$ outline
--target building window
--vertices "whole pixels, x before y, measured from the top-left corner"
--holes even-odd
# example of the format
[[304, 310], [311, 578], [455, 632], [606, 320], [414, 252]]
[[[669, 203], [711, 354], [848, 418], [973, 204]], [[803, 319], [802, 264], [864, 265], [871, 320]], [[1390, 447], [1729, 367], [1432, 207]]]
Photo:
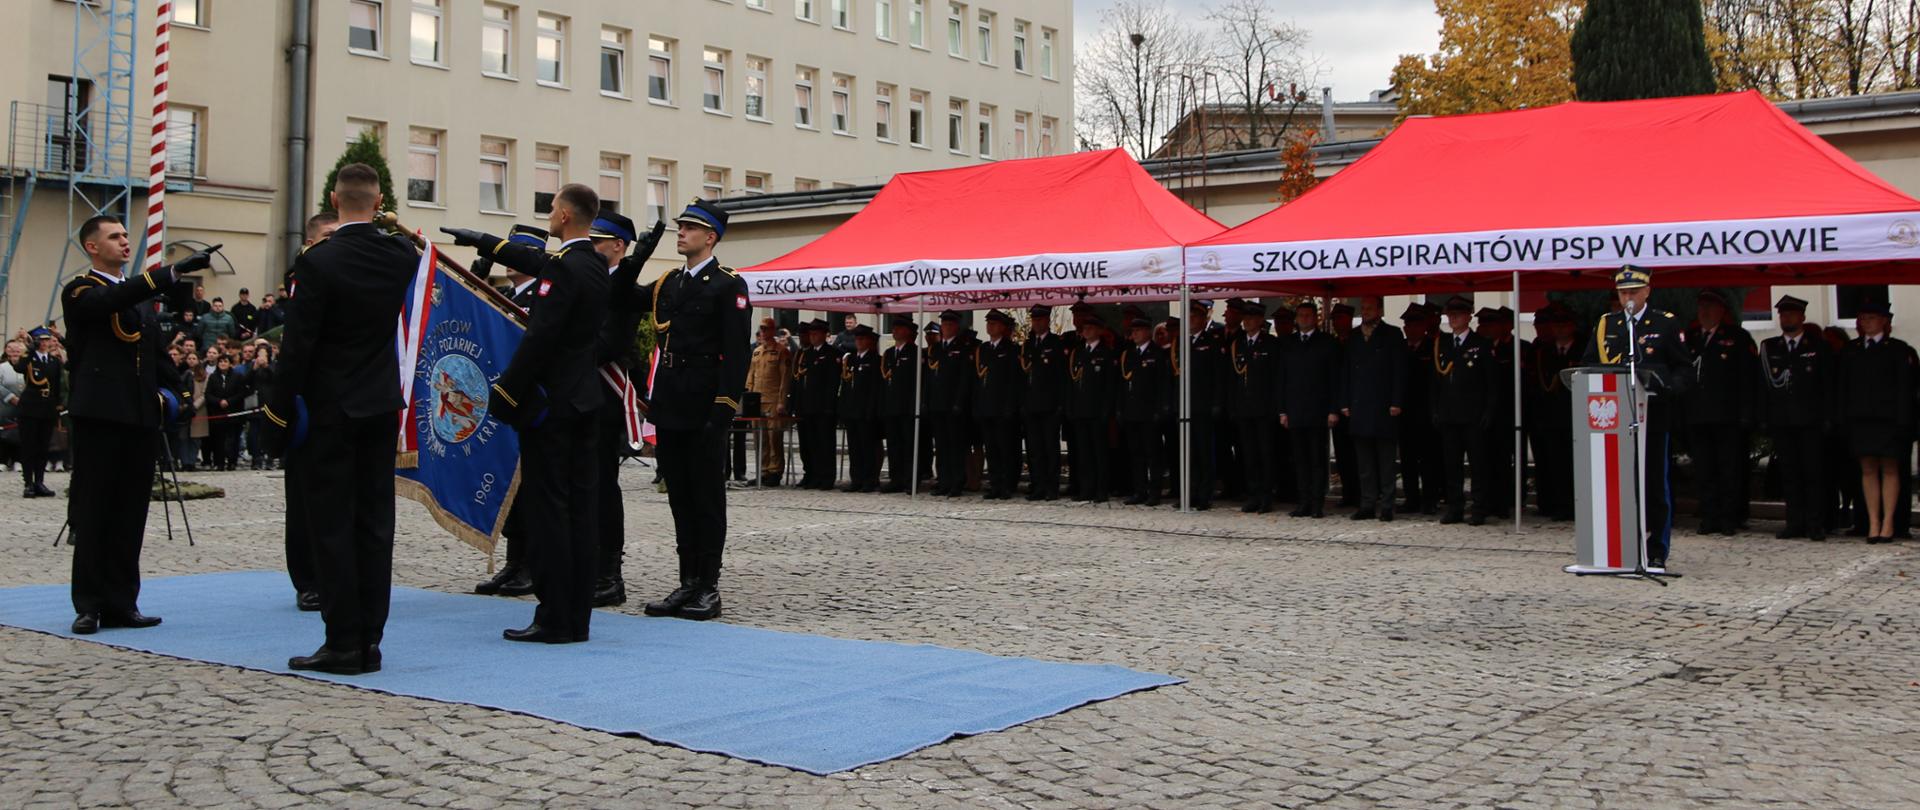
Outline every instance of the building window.
[[349, 47], [351, 51], [369, 54], [379, 54], [383, 38], [384, 0], [350, 0], [348, 11], [349, 33]]
[[601, 153], [599, 160], [597, 190], [603, 210], [619, 212], [626, 188], [627, 156], [609, 153]]
[[511, 196], [509, 188], [511, 142], [501, 139], [483, 138], [481, 142], [478, 191], [480, 210], [490, 212], [511, 212]]
[[994, 138], [993, 126], [996, 113], [996, 108], [990, 105], [979, 105], [977, 126], [978, 136], [978, 153], [981, 158], [993, 158], [992, 146]]
[[915, 48], [925, 48], [926, 19], [925, 0], [909, 0], [908, 14], [909, 44]]
[[708, 112], [724, 113], [726, 108], [725, 98], [727, 53], [710, 48], [703, 49], [704, 76], [703, 108]]
[[346, 123], [345, 136], [345, 141], [348, 145], [352, 145], [363, 137], [369, 137], [379, 143], [385, 144], [384, 131], [384, 123], [365, 119], [349, 118]]
[[990, 64], [994, 62], [994, 29], [995, 15], [989, 12], [983, 11], [978, 15], [977, 34], [977, 55], [980, 62]]
[[794, 182], [794, 190], [797, 192], [810, 192], [818, 190], [819, 184], [818, 180], [803, 178], [796, 178]]
[[763, 173], [754, 173], [750, 172], [744, 175], [744, 193], [750, 196], [758, 196], [766, 193], [770, 182], [770, 177]]
[[1013, 45], [1013, 67], [1018, 72], [1024, 73], [1028, 72], [1028, 38], [1029, 22], [1016, 20], [1014, 24]]
[[562, 147], [540, 144], [535, 145], [534, 179], [534, 210], [537, 215], [551, 213], [553, 200], [564, 183], [564, 151]]
[[833, 111], [833, 131], [838, 134], [852, 134], [852, 122], [851, 118], [852, 100], [851, 77], [836, 75], [833, 79], [832, 99]]
[[876, 35], [880, 39], [892, 41], [894, 35], [894, 16], [892, 0], [875, 0], [874, 23]]
[[1028, 113], [1015, 111], [1013, 127], [1013, 156], [1017, 158], [1025, 158], [1029, 156], [1028, 143], [1030, 117]]
[[1042, 156], [1052, 156], [1054, 152], [1054, 144], [1057, 119], [1045, 116], [1041, 121], [1038, 154]]
[[1057, 36], [1053, 29], [1043, 28], [1041, 35], [1040, 71], [1042, 76], [1050, 79], [1054, 77], [1054, 44]]
[[445, 65], [442, 50], [444, 19], [441, 0], [414, 0], [412, 10], [410, 55], [413, 63], [437, 66]]
[[797, 18], [809, 21], [816, 21], [814, 0], [795, 0], [796, 14]]
[[798, 127], [812, 128], [814, 115], [814, 85], [815, 71], [802, 67], [796, 69], [795, 80], [795, 122]]
[[875, 106], [876, 136], [880, 141], [893, 142], [892, 116], [893, 108], [894, 86], [886, 84], [877, 84], [875, 94]]
[[716, 200], [726, 197], [728, 172], [725, 168], [704, 167], [702, 179], [702, 190], [701, 199]]
[[656, 37], [649, 37], [649, 73], [648, 96], [650, 101], [668, 104], [672, 104], [671, 87], [672, 64], [673, 56], [672, 52], [673, 42]]
[[832, 0], [833, 27], [843, 30], [851, 30], [851, 0]]
[[207, 0], [174, 0], [171, 24], [198, 27], [206, 27], [207, 19], [204, 6]]
[[966, 110], [967, 106], [965, 101], [960, 99], [951, 99], [949, 103], [948, 129], [949, 143], [949, 150], [956, 154], [964, 154], [967, 146], [967, 135], [965, 123]]
[[767, 121], [766, 98], [769, 68], [768, 60], [757, 57], [747, 57], [745, 61], [746, 76], [745, 81], [745, 115], [750, 119], [758, 121]]
[[193, 178], [204, 177], [204, 165], [202, 161], [203, 125], [205, 117], [205, 110], [173, 104], [167, 111], [167, 175]]
[[537, 19], [536, 62], [538, 83], [551, 86], [563, 86], [565, 81], [566, 19], [548, 14], [538, 14]]
[[439, 192], [441, 185], [441, 146], [444, 135], [441, 131], [412, 127], [409, 132], [407, 198], [409, 202], [436, 205], [442, 204]]
[[600, 67], [600, 81], [602, 93], [624, 97], [626, 93], [626, 48], [629, 34], [626, 30], [603, 26], [601, 36]]
[[490, 3], [483, 6], [481, 36], [482, 51], [481, 66], [484, 75], [506, 78], [512, 78], [513, 8]]
[[746, 0], [746, 6], [751, 9], [765, 11], [769, 10], [767, 0]]
[[649, 160], [648, 165], [646, 224], [650, 227], [653, 223], [664, 222], [671, 195], [671, 180], [673, 164], [667, 161]]
[[965, 6], [958, 3], [949, 3], [948, 26], [948, 43], [950, 55], [957, 57], [964, 57]]
[[911, 145], [925, 148], [928, 144], [926, 129], [927, 105], [927, 93], [920, 91], [911, 91], [908, 115], [908, 138]]

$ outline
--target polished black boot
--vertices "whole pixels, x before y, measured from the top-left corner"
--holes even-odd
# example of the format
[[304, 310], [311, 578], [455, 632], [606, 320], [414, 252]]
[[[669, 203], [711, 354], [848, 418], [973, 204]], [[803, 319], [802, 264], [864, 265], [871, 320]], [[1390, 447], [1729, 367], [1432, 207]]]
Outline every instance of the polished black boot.
[[690, 602], [699, 589], [696, 581], [683, 576], [680, 586], [661, 600], [647, 603], [642, 611], [648, 616], [660, 617], [677, 615], [684, 605]]
[[313, 655], [293, 657], [288, 661], [288, 668], [297, 671], [314, 671], [340, 675], [356, 675], [378, 670], [376, 664], [374, 670], [367, 670], [364, 647], [346, 651], [336, 650], [322, 645]]
[[557, 644], [573, 643], [587, 640], [568, 634], [563, 634], [546, 628], [536, 623], [521, 629], [510, 629], [503, 631], [502, 635], [505, 640], [519, 642]]
[[503, 586], [521, 577], [523, 567], [519, 563], [509, 561], [490, 578], [474, 587], [473, 592], [480, 595], [500, 595]]
[[721, 598], [716, 585], [703, 580], [698, 583], [698, 588], [687, 602], [680, 607], [676, 615], [684, 619], [703, 621], [718, 618], [721, 614]]
[[623, 578], [616, 576], [598, 578], [593, 598], [593, 607], [610, 607], [624, 604], [627, 599]]
[[321, 602], [320, 595], [313, 591], [306, 591], [297, 593], [296, 606], [299, 611], [306, 612], [316, 612], [321, 610]]

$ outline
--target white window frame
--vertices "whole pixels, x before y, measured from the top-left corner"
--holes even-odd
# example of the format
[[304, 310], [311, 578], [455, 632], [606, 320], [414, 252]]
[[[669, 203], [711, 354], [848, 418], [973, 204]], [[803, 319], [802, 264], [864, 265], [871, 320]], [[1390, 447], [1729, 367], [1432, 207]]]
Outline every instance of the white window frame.
[[875, 90], [875, 101], [874, 105], [875, 115], [876, 139], [884, 143], [896, 143], [893, 118], [894, 98], [898, 90], [893, 84], [877, 83]]
[[[409, 127], [406, 189], [403, 194], [409, 206], [417, 207], [444, 208], [444, 189], [446, 132], [442, 130], [423, 127]], [[430, 199], [414, 199], [412, 183], [415, 179], [413, 155], [429, 156], [433, 162], [433, 177], [427, 180], [433, 184]], [[429, 144], [415, 143], [415, 133], [422, 133], [432, 136], [433, 142]]]
[[1049, 28], [1041, 28], [1041, 54], [1040, 75], [1046, 79], [1055, 79], [1055, 45], [1058, 38], [1056, 30]]
[[[907, 124], [909, 145], [916, 148], [929, 149], [928, 137], [929, 121], [928, 99], [929, 95], [926, 91], [910, 90]], [[917, 118], [918, 126], [914, 126]]]
[[803, 178], [795, 177], [793, 190], [797, 192], [806, 192], [817, 191], [819, 188], [819, 181], [811, 178]]
[[926, 50], [926, 29], [927, 25], [926, 4], [927, 0], [908, 0], [908, 44], [914, 48]]
[[[204, 30], [210, 30], [210, 26], [207, 11], [207, 0], [174, 0], [173, 7], [173, 16], [169, 24], [189, 28]], [[190, 15], [182, 15], [182, 8], [192, 8]]]
[[730, 171], [726, 167], [704, 166], [702, 174], [702, 199], [711, 201], [721, 199], [727, 196], [727, 189], [730, 175]]
[[767, 0], [746, 0], [745, 4], [748, 9], [765, 12], [771, 12]]
[[852, 0], [830, 0], [831, 5], [830, 10], [832, 17], [832, 26], [837, 30], [853, 32], [853, 15]]
[[[794, 106], [795, 124], [797, 128], [817, 131], [817, 98], [816, 89], [818, 74], [817, 69], [796, 65], [794, 86], [795, 90]], [[805, 94], [806, 104], [800, 105], [800, 97], [803, 90]]]
[[894, 6], [893, 0], [875, 0], [874, 13], [874, 27], [876, 38], [884, 41], [891, 42], [895, 41], [895, 29]]
[[[629, 155], [601, 151], [598, 158], [597, 181], [595, 188], [600, 196], [603, 206], [618, 212], [624, 207], [628, 189], [626, 181]], [[610, 180], [618, 193], [610, 195], [605, 191]]]
[[994, 105], [980, 104], [977, 109], [977, 117], [976, 122], [978, 154], [980, 158], [990, 160], [995, 158], [994, 146], [996, 134], [994, 130], [995, 120], [997, 116], [997, 109]]
[[830, 121], [834, 134], [854, 136], [853, 77], [835, 73], [832, 78], [831, 96], [830, 101], [831, 106]]
[[816, 0], [795, 0], [795, 14], [797, 19], [809, 22], [818, 23]]
[[[550, 173], [555, 180], [552, 193], [557, 197], [559, 190], [566, 185], [567, 150], [564, 146], [536, 143], [534, 150], [534, 182], [533, 195], [534, 203], [533, 210], [536, 215], [543, 215], [550, 212], [552, 204], [550, 200], [545, 211], [541, 209], [539, 198], [541, 191], [541, 177], [543, 172]], [[542, 160], [542, 151], [552, 150], [553, 155], [552, 159]]]
[[[633, 39], [631, 30], [610, 26], [601, 26], [600, 58], [596, 66], [602, 95], [615, 98], [628, 99], [629, 76], [628, 44]], [[606, 86], [606, 62], [610, 56], [616, 61], [614, 77], [617, 87], [610, 91]], [[608, 34], [613, 34], [613, 39], [609, 41]]]
[[977, 56], [979, 63], [993, 66], [995, 53], [994, 41], [997, 16], [989, 11], [981, 10], [977, 12], [976, 38]]
[[760, 196], [767, 193], [771, 185], [771, 175], [763, 172], [744, 172], [742, 193], [748, 196]]
[[950, 153], [956, 155], [966, 155], [970, 152], [967, 148], [970, 133], [967, 126], [968, 102], [963, 99], [950, 98], [947, 113], [947, 130]]
[[[772, 123], [767, 113], [768, 94], [772, 60], [750, 55], [745, 58], [744, 65], [745, 76], [743, 112], [747, 119], [755, 122]], [[753, 110], [752, 103], [755, 98], [759, 99], [759, 108], [757, 113]], [[755, 94], [756, 84], [759, 92]]]
[[1031, 59], [1029, 51], [1029, 34], [1032, 25], [1028, 21], [1016, 19], [1014, 23], [1012, 60], [1014, 71], [1023, 74], [1031, 74]]
[[[730, 56], [730, 52], [706, 46], [702, 51], [703, 63], [702, 107], [707, 112], [727, 116], [727, 66]], [[717, 84], [718, 93], [708, 92]]]
[[966, 59], [965, 47], [968, 16], [966, 12], [967, 8], [964, 4], [949, 2], [949, 8], [947, 18], [947, 49], [950, 56], [956, 58]]
[[[166, 160], [166, 172], [168, 176], [204, 179], [206, 174], [205, 136], [207, 120], [207, 110], [201, 107], [176, 103], [168, 107], [168, 142]], [[182, 171], [175, 160], [179, 155], [179, 145], [186, 145], [185, 159], [193, 164]], [[174, 119], [178, 115], [185, 115], [189, 120], [184, 127]]]
[[[481, 146], [479, 158], [483, 167], [491, 165], [499, 166], [502, 179], [501, 188], [498, 198], [506, 207], [490, 208], [485, 204], [489, 201], [481, 194], [480, 207], [481, 213], [512, 215], [511, 201], [514, 199], [512, 161], [514, 149], [514, 140], [484, 136], [481, 139]], [[499, 144], [504, 146], [505, 155], [492, 155], [487, 153], [488, 144]], [[479, 192], [478, 183], [475, 191]]]
[[673, 199], [672, 192], [673, 173], [675, 168], [675, 162], [652, 158], [648, 158], [647, 192], [645, 206], [656, 218], [645, 223], [646, 227], [651, 227], [654, 222], [665, 221], [670, 228], [674, 227], [672, 221], [666, 220]]
[[[350, 0], [348, 8], [349, 12], [348, 27], [349, 25], [348, 48], [350, 53], [369, 56], [384, 57], [384, 47], [386, 43], [386, 10], [385, 0]], [[352, 13], [357, 8], [370, 8], [374, 16], [374, 25], [373, 32], [374, 40], [372, 48], [361, 48], [352, 44], [353, 38], [352, 32], [355, 28], [352, 23]]]
[[385, 122], [369, 119], [351, 117], [347, 119], [347, 134], [344, 142], [350, 146], [356, 141], [361, 134], [371, 132], [384, 149], [387, 140], [385, 134]]
[[[486, 3], [483, 7], [481, 19], [482, 31], [481, 44], [483, 61], [485, 57], [485, 46], [486, 32], [492, 30], [500, 32], [504, 43], [504, 50], [502, 54], [504, 71], [493, 70], [482, 61], [482, 75], [490, 77], [511, 80], [515, 80], [514, 47], [514, 38], [517, 20], [516, 9], [508, 5], [497, 3]], [[494, 19], [487, 16], [488, 10], [497, 10], [504, 13], [504, 19]]]
[[[568, 75], [568, 49], [567, 36], [569, 19], [562, 16], [543, 12], [536, 14], [535, 78], [538, 85], [563, 89], [567, 87]], [[556, 76], [552, 80], [543, 76], [542, 58], [540, 52], [541, 44], [552, 42], [556, 52], [556, 58], [553, 62]], [[550, 30], [543, 23], [551, 21], [556, 26]]]
[[1013, 157], [1017, 159], [1030, 157], [1028, 142], [1031, 126], [1030, 127], [1031, 114], [1021, 111], [1015, 111], [1013, 122]]
[[[446, 48], [445, 0], [412, 0], [409, 30], [409, 58], [412, 64], [442, 68], [447, 67]], [[436, 59], [422, 59], [413, 52], [414, 38], [413, 28], [424, 18], [431, 19], [433, 28], [433, 40]]]
[[1036, 148], [1040, 156], [1052, 156], [1055, 150], [1058, 126], [1056, 118], [1048, 117], [1041, 117], [1039, 141]]
[[[649, 65], [647, 76], [647, 99], [649, 103], [665, 106], [674, 106], [674, 89], [673, 74], [674, 51], [677, 43], [673, 40], [657, 36], [649, 35], [648, 51]], [[657, 97], [654, 93], [654, 81], [663, 66], [664, 68], [662, 88], [665, 97]], [[660, 43], [662, 47], [656, 47], [655, 43]]]

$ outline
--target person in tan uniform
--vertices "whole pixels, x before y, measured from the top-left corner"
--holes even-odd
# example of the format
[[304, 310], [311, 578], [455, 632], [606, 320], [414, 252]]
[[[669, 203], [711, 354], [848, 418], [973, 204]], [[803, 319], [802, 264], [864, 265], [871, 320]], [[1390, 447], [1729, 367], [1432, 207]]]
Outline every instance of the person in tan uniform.
[[[773, 419], [786, 416], [785, 407], [789, 385], [793, 374], [793, 353], [777, 336], [777, 326], [773, 318], [763, 318], [759, 326], [756, 345], [751, 355], [746, 384], [750, 396], [759, 400], [758, 416]], [[784, 435], [781, 424], [769, 421], [761, 428], [760, 449], [761, 486], [778, 486], [784, 470]]]

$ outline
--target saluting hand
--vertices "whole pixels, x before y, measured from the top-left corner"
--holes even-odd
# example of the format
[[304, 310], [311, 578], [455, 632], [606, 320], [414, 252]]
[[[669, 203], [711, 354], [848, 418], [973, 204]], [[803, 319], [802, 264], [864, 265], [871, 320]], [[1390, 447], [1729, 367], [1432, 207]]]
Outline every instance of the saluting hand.
[[665, 224], [663, 220], [657, 220], [649, 231], [641, 236], [636, 243], [632, 255], [643, 262], [651, 257], [661, 240], [665, 229]]

